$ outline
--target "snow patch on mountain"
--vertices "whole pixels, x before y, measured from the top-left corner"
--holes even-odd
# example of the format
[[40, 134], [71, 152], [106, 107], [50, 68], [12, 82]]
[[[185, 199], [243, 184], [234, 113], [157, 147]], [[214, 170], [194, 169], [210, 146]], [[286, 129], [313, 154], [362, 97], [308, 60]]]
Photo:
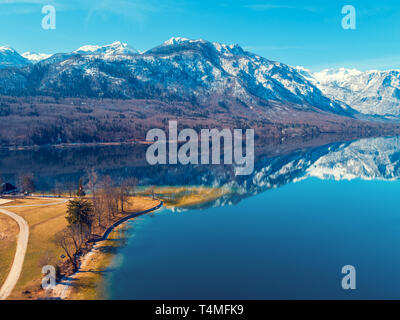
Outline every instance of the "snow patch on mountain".
[[347, 69], [343, 68], [337, 69], [326, 69], [319, 72], [312, 72], [302, 67], [295, 68], [307, 79], [320, 89], [326, 96], [339, 100], [361, 113], [369, 115], [392, 116], [400, 116], [400, 70], [389, 70], [385, 71], [373, 70], [363, 72], [355, 69]]
[[105, 58], [109, 58], [118, 55], [125, 55], [138, 54], [139, 52], [135, 49], [127, 44], [128, 43], [124, 43], [117, 41], [111, 44], [102, 46], [96, 45], [85, 45], [72, 52], [78, 54], [97, 55], [101, 55]]
[[23, 57], [32, 62], [32, 63], [36, 63], [40, 61], [44, 60], [52, 56], [51, 54], [38, 53], [30, 52], [26, 52], [22, 54], [22, 58]]
[[180, 44], [186, 42], [193, 42], [196, 40], [191, 40], [187, 38], [181, 37], [171, 37], [171, 38], [163, 43], [163, 45], [173, 45]]
[[0, 68], [15, 67], [22, 67], [27, 65], [30, 64], [30, 61], [21, 56], [19, 53], [9, 46], [0, 46]]

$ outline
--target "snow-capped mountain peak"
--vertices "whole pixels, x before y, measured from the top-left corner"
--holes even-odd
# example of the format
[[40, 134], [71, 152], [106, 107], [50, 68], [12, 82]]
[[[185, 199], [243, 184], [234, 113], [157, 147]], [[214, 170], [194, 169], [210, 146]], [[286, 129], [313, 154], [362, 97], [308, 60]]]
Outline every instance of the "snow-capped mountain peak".
[[341, 101], [363, 114], [387, 116], [400, 116], [400, 70], [385, 70], [387, 71], [372, 70], [363, 72], [356, 69], [348, 69], [344, 68], [334, 69], [327, 69], [317, 72], [313, 72], [302, 67], [296, 67], [297, 71], [310, 81], [323, 92], [327, 96]]
[[81, 47], [74, 51], [72, 52], [77, 53], [91, 53], [95, 52], [101, 48], [101, 46], [97, 45], [85, 45]]
[[15, 67], [22, 67], [31, 63], [29, 61], [23, 57], [15, 50], [12, 47], [8, 46], [0, 46], [0, 68]]
[[0, 52], [2, 53], [9, 52], [16, 53], [16, 51], [11, 47], [7, 45], [3, 46], [0, 46]]
[[33, 63], [37, 63], [38, 62], [46, 59], [50, 57], [52, 55], [50, 54], [40, 53], [30, 52], [26, 52], [22, 54], [22, 58], [23, 57], [27, 59]]
[[[205, 104], [212, 95], [216, 101], [228, 95], [233, 102], [249, 106], [260, 104], [265, 105], [272, 101], [284, 104], [301, 106], [305, 110], [310, 107], [341, 114], [359, 116], [353, 109], [364, 114], [400, 117], [400, 70], [378, 71], [374, 70], [365, 72], [354, 69], [327, 69], [317, 72], [313, 72], [302, 67], [292, 67], [280, 62], [272, 61], [244, 50], [238, 44], [226, 44], [199, 39], [192, 39], [181, 37], [173, 37], [160, 45], [142, 54], [127, 44], [119, 41], [106, 45], [85, 45], [70, 53], [50, 55], [27, 52], [22, 56], [9, 46], [0, 46], [0, 68], [21, 67], [44, 60], [41, 64], [52, 67], [51, 81], [41, 83], [40, 90], [55, 90], [57, 84], [62, 92], [69, 92], [64, 87], [74, 84], [76, 79], [71, 79], [71, 84], [65, 82], [66, 75], [79, 76], [85, 75], [85, 80], [93, 86], [94, 96], [112, 94], [103, 92], [105, 87], [109, 88], [113, 94], [119, 94], [124, 97], [143, 97], [156, 98], [152, 95], [159, 91], [166, 97], [180, 98]], [[23, 88], [28, 87], [19, 74], [14, 80], [22, 81], [19, 85]], [[139, 83], [145, 93], [138, 90]], [[103, 87], [99, 88], [99, 83], [104, 83]], [[37, 72], [36, 67], [29, 71]], [[17, 84], [9, 87], [17, 88]], [[8, 92], [7, 86], [3, 92]]]
[[314, 76], [319, 83], [327, 83], [332, 82], [343, 83], [353, 79], [355, 77], [359, 77], [364, 73], [356, 69], [352, 69], [340, 68], [338, 69], [325, 69], [319, 72], [314, 72]]
[[190, 39], [182, 37], [173, 37], [163, 43], [160, 47], [173, 46], [185, 45], [210, 46], [214, 48], [217, 51], [222, 54], [241, 54], [245, 51], [237, 44], [225, 44], [217, 42], [212, 42], [202, 39]]
[[[336, 101], [328, 98], [309, 81], [304, 78], [293, 68], [282, 63], [271, 61], [246, 51], [236, 44], [213, 43], [202, 39], [192, 40], [185, 38], [172, 38], [159, 46], [140, 55], [125, 43], [117, 42], [102, 46], [95, 45], [84, 46], [69, 54], [56, 54], [41, 64], [44, 69], [36, 76], [44, 78], [38, 89], [42, 94], [51, 94], [55, 92], [67, 92], [76, 96], [90, 94], [90, 96], [115, 96], [127, 98], [139, 98], [155, 99], [161, 96], [165, 99], [189, 101], [197, 105], [209, 105], [211, 99], [218, 108], [227, 108], [228, 103], [233, 107], [239, 106], [251, 109], [261, 107], [264, 112], [271, 113], [268, 107], [278, 104], [289, 106], [295, 105], [302, 110], [314, 111], [318, 109], [329, 112], [348, 114]], [[29, 78], [19, 76], [12, 79], [19, 82], [9, 88], [28, 87]], [[86, 86], [75, 86], [80, 80]], [[39, 72], [37, 68], [32, 68], [31, 72]], [[7, 93], [8, 86], [2, 91]], [[220, 102], [226, 99], [226, 104]]]
[[173, 45], [180, 44], [186, 42], [195, 42], [200, 40], [192, 40], [187, 38], [181, 37], [171, 37], [171, 38], [164, 42], [163, 45]]
[[75, 53], [80, 54], [99, 55], [110, 56], [121, 55], [138, 54], [139, 52], [135, 49], [127, 44], [128, 43], [123, 43], [119, 41], [117, 41], [111, 44], [102, 46], [96, 45], [86, 45], [81, 47], [74, 51], [72, 52]]
[[230, 45], [218, 43], [219, 42], [213, 42], [212, 44], [216, 50], [222, 54], [229, 54], [236, 55], [240, 55], [244, 54], [244, 51], [240, 45], [236, 44], [230, 44]]
[[[342, 108], [337, 102], [327, 98], [311, 83], [305, 79], [293, 68], [282, 63], [271, 61], [254, 54], [244, 51], [238, 44], [225, 44], [207, 41], [203, 39], [196, 40], [185, 38], [171, 38], [155, 48], [146, 51], [143, 58], [147, 60], [145, 69], [138, 68], [147, 72], [151, 63], [170, 76], [161, 82], [175, 83], [176, 87], [169, 85], [167, 90], [180, 90], [185, 86], [186, 94], [180, 93], [180, 96], [195, 95], [199, 101], [204, 100], [205, 104], [211, 95], [220, 96], [233, 95], [232, 101], [239, 101], [243, 104], [249, 106], [255, 103], [256, 99], [301, 105], [305, 108], [312, 106], [329, 112], [346, 113], [352, 112], [347, 106]], [[150, 74], [145, 76], [139, 75], [148, 81], [155, 76]], [[183, 83], [181, 79], [186, 79], [187, 83]]]

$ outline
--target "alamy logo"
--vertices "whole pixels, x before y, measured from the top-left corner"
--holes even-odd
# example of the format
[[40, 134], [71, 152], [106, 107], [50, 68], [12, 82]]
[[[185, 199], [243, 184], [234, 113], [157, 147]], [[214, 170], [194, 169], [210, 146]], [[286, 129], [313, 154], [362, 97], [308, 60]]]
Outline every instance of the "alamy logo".
[[54, 6], [50, 5], [47, 5], [42, 8], [42, 14], [46, 14], [45, 15], [42, 20], [42, 28], [45, 30], [56, 29], [56, 10]]
[[[200, 138], [196, 131], [188, 128], [184, 129], [178, 133], [178, 128], [177, 121], [169, 121], [169, 128], [168, 140], [165, 132], [160, 129], [151, 129], [146, 136], [146, 141], [154, 143], [147, 149], [146, 156], [147, 162], [152, 165], [159, 164], [181, 164], [185, 165], [190, 164], [210, 164], [210, 149], [211, 151], [211, 164], [221, 164], [221, 140], [223, 140], [223, 164], [235, 165], [235, 175], [249, 175], [253, 172], [254, 166], [254, 129], [249, 129], [245, 130], [245, 155], [243, 155], [243, 129], [234, 129], [233, 132], [229, 129], [217, 130], [219, 129], [201, 129]], [[179, 148], [177, 143], [183, 143]]]
[[45, 275], [42, 280], [42, 288], [46, 290], [53, 290], [56, 285], [56, 270], [54, 266], [50, 265], [47, 265], [42, 268], [42, 274], [44, 274]]
[[346, 265], [342, 267], [342, 274], [346, 274], [345, 275], [342, 280], [341, 284], [343, 289], [346, 290], [350, 290], [348, 289], [355, 290], [356, 288], [356, 270], [354, 266], [350, 265]]
[[342, 14], [346, 14], [345, 15], [342, 20], [342, 28], [346, 30], [348, 29], [355, 30], [356, 28], [356, 10], [354, 6], [350, 5], [345, 5], [342, 9]]

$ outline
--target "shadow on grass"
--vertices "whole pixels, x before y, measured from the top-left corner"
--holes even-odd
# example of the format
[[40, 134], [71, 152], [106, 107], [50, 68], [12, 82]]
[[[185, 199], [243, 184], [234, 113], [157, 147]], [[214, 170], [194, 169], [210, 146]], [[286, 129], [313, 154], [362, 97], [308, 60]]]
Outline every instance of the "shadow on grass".
[[99, 270], [95, 270], [89, 269], [91, 270], [84, 271], [80, 271], [77, 273], [87, 273], [100, 274], [104, 274], [110, 271], [109, 269]]
[[110, 245], [111, 246], [103, 246], [96, 248], [96, 252], [97, 251], [101, 253], [110, 254], [115, 254], [117, 253], [119, 248], [118, 246], [114, 246]]

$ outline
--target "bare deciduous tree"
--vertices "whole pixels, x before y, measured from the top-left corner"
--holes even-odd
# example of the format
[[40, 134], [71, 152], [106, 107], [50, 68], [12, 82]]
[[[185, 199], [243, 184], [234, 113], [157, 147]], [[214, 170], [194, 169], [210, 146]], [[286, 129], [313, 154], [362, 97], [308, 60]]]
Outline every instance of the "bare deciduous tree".
[[78, 263], [79, 259], [79, 255], [82, 249], [85, 242], [89, 236], [89, 232], [87, 228], [84, 233], [77, 225], [70, 225], [67, 229], [60, 233], [56, 235], [54, 241], [57, 245], [63, 249], [66, 255], [71, 263], [73, 267], [73, 272], [77, 271], [79, 266]]
[[76, 186], [75, 182], [71, 181], [67, 181], [63, 184], [65, 185], [65, 189], [71, 199], [74, 196], [75, 192]]
[[68, 230], [66, 230], [61, 233], [57, 234], [54, 239], [55, 244], [63, 249], [66, 255], [71, 263], [73, 267], [74, 272], [78, 269], [77, 256], [76, 258], [75, 246], [73, 241], [69, 234]]
[[64, 190], [64, 186], [61, 182], [57, 181], [54, 186], [54, 194], [60, 197], [61, 197], [62, 194]]
[[108, 221], [111, 221], [113, 216], [114, 217], [118, 210], [118, 196], [114, 187], [110, 176], [105, 176], [102, 180], [101, 198], [102, 200], [107, 213]]
[[91, 170], [87, 173], [88, 177], [88, 181], [87, 186], [88, 190], [90, 190], [92, 198], [93, 209], [93, 213], [94, 217], [97, 222], [98, 226], [102, 226], [102, 217], [104, 208], [103, 208], [101, 199], [100, 199], [98, 191], [99, 179], [97, 174], [93, 168], [92, 170]]
[[[78, 197], [69, 201], [67, 212], [67, 220], [69, 224], [67, 228], [56, 236], [54, 241], [58, 246], [62, 248], [76, 272], [79, 266], [79, 256], [85, 244], [92, 235], [92, 226], [98, 225], [101, 231], [103, 226], [107, 226], [114, 221], [120, 208], [124, 211], [131, 198], [134, 194], [138, 180], [134, 178], [125, 179], [120, 186], [116, 186], [110, 176], [105, 176], [100, 179], [93, 169], [88, 173], [89, 181], [85, 187], [91, 191], [91, 198]], [[79, 189], [83, 190], [82, 180], [80, 180]]]
[[124, 212], [125, 206], [125, 204], [130, 204], [132, 203], [132, 199], [131, 197], [135, 194], [136, 186], [138, 182], [139, 181], [135, 178], [131, 178], [124, 180], [121, 184], [118, 189], [118, 194], [120, 203], [121, 211]]
[[34, 192], [36, 188], [32, 174], [24, 174], [26, 175], [22, 175], [19, 179], [19, 184], [21, 192], [26, 193], [32, 193]]

